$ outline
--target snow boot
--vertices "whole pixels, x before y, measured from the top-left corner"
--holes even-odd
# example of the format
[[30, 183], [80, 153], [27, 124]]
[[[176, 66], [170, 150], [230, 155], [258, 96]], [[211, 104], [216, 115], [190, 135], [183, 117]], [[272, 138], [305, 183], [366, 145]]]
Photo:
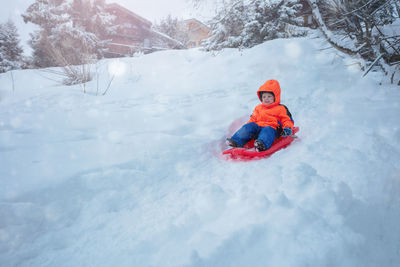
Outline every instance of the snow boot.
[[263, 141], [258, 139], [256, 141], [255, 139], [254, 145], [257, 152], [259, 152], [267, 150], [267, 149]]
[[226, 143], [228, 146], [235, 147], [240, 147], [235, 141], [230, 138], [226, 138]]

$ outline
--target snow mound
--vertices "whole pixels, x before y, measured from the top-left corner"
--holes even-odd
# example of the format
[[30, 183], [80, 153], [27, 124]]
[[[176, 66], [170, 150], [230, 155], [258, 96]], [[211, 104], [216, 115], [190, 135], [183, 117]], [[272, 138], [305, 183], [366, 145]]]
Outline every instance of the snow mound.
[[[83, 94], [80, 86], [61, 86], [52, 80], [42, 77], [55, 78], [39, 70], [14, 71], [14, 91], [10, 73], [0, 74], [0, 261], [2, 266], [253, 266], [397, 266], [400, 261], [400, 169], [400, 132], [398, 124], [400, 91], [393, 85], [382, 83], [380, 73], [370, 73], [365, 79], [347, 56], [323, 49], [320, 40], [301, 38], [271, 41], [247, 50], [227, 49], [215, 54], [195, 50], [165, 51], [134, 58], [101, 61], [98, 67], [98, 76], [85, 86], [87, 93]], [[223, 160], [220, 156], [224, 138], [230, 134], [229, 125], [238, 118], [248, 116], [259, 102], [256, 93], [259, 86], [271, 78], [278, 79], [282, 88], [282, 103], [288, 106], [300, 131], [296, 142], [265, 160], [244, 163]]]

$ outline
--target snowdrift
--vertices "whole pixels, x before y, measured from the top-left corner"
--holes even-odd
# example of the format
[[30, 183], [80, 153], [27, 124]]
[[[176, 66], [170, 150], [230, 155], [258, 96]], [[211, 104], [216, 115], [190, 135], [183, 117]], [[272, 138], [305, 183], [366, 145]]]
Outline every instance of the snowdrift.
[[[0, 74], [0, 260], [2, 266], [234, 266], [397, 266], [400, 261], [400, 213], [400, 132], [398, 124], [400, 109], [398, 88], [382, 81], [380, 73], [371, 73], [364, 79], [353, 59], [326, 48], [319, 39], [300, 38], [271, 41], [247, 50], [226, 49], [215, 55], [197, 50], [159, 52], [135, 58], [102, 61], [99, 66], [99, 76], [87, 85], [87, 94], [83, 94], [79, 86], [61, 86], [48, 78], [56, 78], [37, 70], [14, 71], [14, 91], [9, 73]], [[302, 129], [298, 134], [300, 141], [266, 159], [253, 162], [234, 162], [222, 160], [219, 156], [230, 124], [238, 117], [248, 116], [259, 101], [255, 93], [261, 84], [271, 78], [279, 80], [282, 88], [282, 102], [290, 108], [296, 124]], [[111, 86], [104, 96], [100, 94], [114, 75]]]

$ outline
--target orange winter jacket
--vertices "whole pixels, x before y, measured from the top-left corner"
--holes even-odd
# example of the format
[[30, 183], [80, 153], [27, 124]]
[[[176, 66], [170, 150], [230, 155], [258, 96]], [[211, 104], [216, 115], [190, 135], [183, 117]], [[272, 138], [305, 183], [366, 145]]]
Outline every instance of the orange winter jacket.
[[259, 98], [261, 102], [262, 100], [260, 92], [271, 92], [275, 95], [275, 100], [272, 104], [266, 105], [262, 103], [256, 106], [252, 114], [250, 119], [247, 123], [253, 122], [262, 127], [270, 126], [276, 129], [279, 125], [279, 122], [283, 127], [289, 127], [293, 130], [294, 123], [289, 116], [286, 109], [283, 105], [280, 105], [280, 100], [281, 90], [278, 81], [274, 80], [268, 80], [261, 86], [257, 92]]

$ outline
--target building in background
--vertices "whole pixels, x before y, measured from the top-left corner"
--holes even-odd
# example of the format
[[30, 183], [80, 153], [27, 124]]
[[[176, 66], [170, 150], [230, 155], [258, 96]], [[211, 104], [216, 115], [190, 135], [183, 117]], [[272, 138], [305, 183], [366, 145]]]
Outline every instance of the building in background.
[[183, 20], [180, 24], [180, 30], [186, 33], [187, 39], [188, 37], [187, 44], [187, 48], [191, 48], [200, 46], [202, 41], [205, 39], [209, 38], [211, 35], [211, 31], [209, 27], [198, 20], [193, 18], [191, 19]]
[[179, 42], [164, 34], [155, 31], [151, 29], [152, 23], [146, 19], [140, 16], [118, 4], [113, 3], [106, 6], [106, 11], [115, 16], [115, 21], [114, 23], [116, 27], [115, 33], [109, 36], [105, 36], [104, 39], [109, 40], [108, 50], [105, 54], [106, 57], [113, 57], [130, 56], [137, 52], [150, 53], [156, 51], [170, 49], [180, 49], [184, 46]]

